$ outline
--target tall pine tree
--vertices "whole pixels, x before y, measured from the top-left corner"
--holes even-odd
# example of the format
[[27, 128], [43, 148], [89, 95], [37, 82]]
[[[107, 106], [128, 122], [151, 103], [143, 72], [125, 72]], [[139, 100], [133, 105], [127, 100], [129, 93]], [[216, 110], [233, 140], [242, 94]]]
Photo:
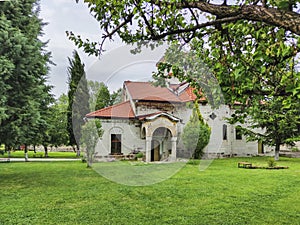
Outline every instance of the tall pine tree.
[[1, 122], [0, 131], [0, 141], [5, 144], [6, 148], [9, 149], [18, 145], [23, 144], [26, 146], [33, 143], [36, 136], [32, 131], [44, 123], [41, 113], [45, 103], [45, 99], [51, 99], [50, 91], [51, 87], [47, 86], [46, 82], [48, 70], [48, 64], [50, 60], [50, 53], [45, 50], [46, 43], [44, 43], [39, 39], [42, 34], [42, 28], [45, 24], [39, 18], [39, 3], [35, 0], [21, 0], [19, 1], [10, 1], [0, 2], [0, 25], [1, 29], [0, 40], [0, 55], [1, 67], [0, 65], [1, 77], [0, 86], [4, 88], [1, 90], [0, 115]]
[[68, 78], [69, 87], [68, 96], [69, 103], [68, 106], [68, 124], [67, 126], [69, 134], [69, 145], [76, 146], [77, 150], [77, 155], [80, 156], [80, 145], [81, 133], [82, 127], [84, 123], [84, 119], [85, 115], [89, 112], [89, 94], [86, 77], [84, 69], [84, 65], [81, 60], [77, 51], [73, 51], [73, 59], [68, 58], [69, 62], [68, 73], [69, 77]]

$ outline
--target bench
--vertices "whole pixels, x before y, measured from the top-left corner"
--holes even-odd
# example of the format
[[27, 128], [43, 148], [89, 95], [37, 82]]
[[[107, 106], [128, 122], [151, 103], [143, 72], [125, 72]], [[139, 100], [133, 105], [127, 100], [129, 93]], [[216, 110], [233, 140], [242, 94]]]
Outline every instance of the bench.
[[238, 162], [238, 168], [248, 168], [252, 167], [252, 163], [246, 162]]

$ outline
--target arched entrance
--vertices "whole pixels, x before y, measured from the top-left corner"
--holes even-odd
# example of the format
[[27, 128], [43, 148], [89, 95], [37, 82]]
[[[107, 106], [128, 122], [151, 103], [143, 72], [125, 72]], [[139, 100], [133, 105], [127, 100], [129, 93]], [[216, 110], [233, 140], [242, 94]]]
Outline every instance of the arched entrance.
[[149, 161], [158, 161], [163, 160], [168, 158], [171, 153], [172, 147], [171, 139], [172, 137], [171, 131], [167, 128], [163, 127], [158, 127], [153, 133], [152, 137], [151, 146], [151, 160]]
[[145, 133], [146, 145], [146, 161], [148, 162], [153, 161], [157, 161], [167, 159], [171, 161], [176, 160], [177, 132], [177, 123], [181, 120], [165, 112], [162, 112], [157, 114], [149, 116], [143, 119], [143, 123], [141, 129], [142, 137]]

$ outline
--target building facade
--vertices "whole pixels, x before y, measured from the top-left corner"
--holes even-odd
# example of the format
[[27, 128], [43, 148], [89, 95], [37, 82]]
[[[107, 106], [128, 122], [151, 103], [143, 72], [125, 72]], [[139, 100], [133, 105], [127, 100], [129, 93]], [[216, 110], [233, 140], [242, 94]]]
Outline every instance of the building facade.
[[[182, 142], [181, 137], [182, 132], [192, 113], [192, 104], [196, 97], [188, 83], [183, 83], [171, 84], [167, 87], [156, 87], [150, 82], [141, 82], [125, 81], [123, 87], [123, 94], [121, 103], [87, 114], [86, 118], [100, 119], [104, 132], [96, 148], [96, 158], [104, 158], [111, 155], [115, 156], [119, 155], [126, 156], [134, 152], [144, 152], [146, 162], [155, 161], [172, 161], [178, 158], [190, 158], [193, 153], [186, 150]], [[204, 151], [206, 157], [252, 156], [266, 151], [262, 145], [256, 142], [247, 142], [240, 132], [237, 125], [231, 125], [226, 120], [233, 112], [229, 106], [223, 105], [217, 109], [212, 109], [205, 99], [199, 99], [199, 105], [200, 111], [204, 119], [211, 128], [211, 134], [210, 141]]]

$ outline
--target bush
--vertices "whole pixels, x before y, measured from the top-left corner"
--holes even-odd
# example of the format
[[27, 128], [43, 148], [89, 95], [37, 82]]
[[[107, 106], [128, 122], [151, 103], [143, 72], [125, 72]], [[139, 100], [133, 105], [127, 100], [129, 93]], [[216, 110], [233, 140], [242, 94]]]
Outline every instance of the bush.
[[140, 152], [136, 154], [136, 157], [139, 158], [143, 158], [144, 154], [141, 152]]
[[203, 154], [203, 150], [207, 145], [209, 143], [211, 132], [211, 130], [207, 123], [204, 121], [200, 112], [198, 103], [196, 102], [195, 102], [191, 117], [190, 118], [183, 130], [182, 137], [183, 143], [185, 147], [189, 152], [194, 159], [200, 159]]
[[273, 158], [269, 158], [267, 162], [269, 167], [275, 167], [276, 165], [275, 159]]

